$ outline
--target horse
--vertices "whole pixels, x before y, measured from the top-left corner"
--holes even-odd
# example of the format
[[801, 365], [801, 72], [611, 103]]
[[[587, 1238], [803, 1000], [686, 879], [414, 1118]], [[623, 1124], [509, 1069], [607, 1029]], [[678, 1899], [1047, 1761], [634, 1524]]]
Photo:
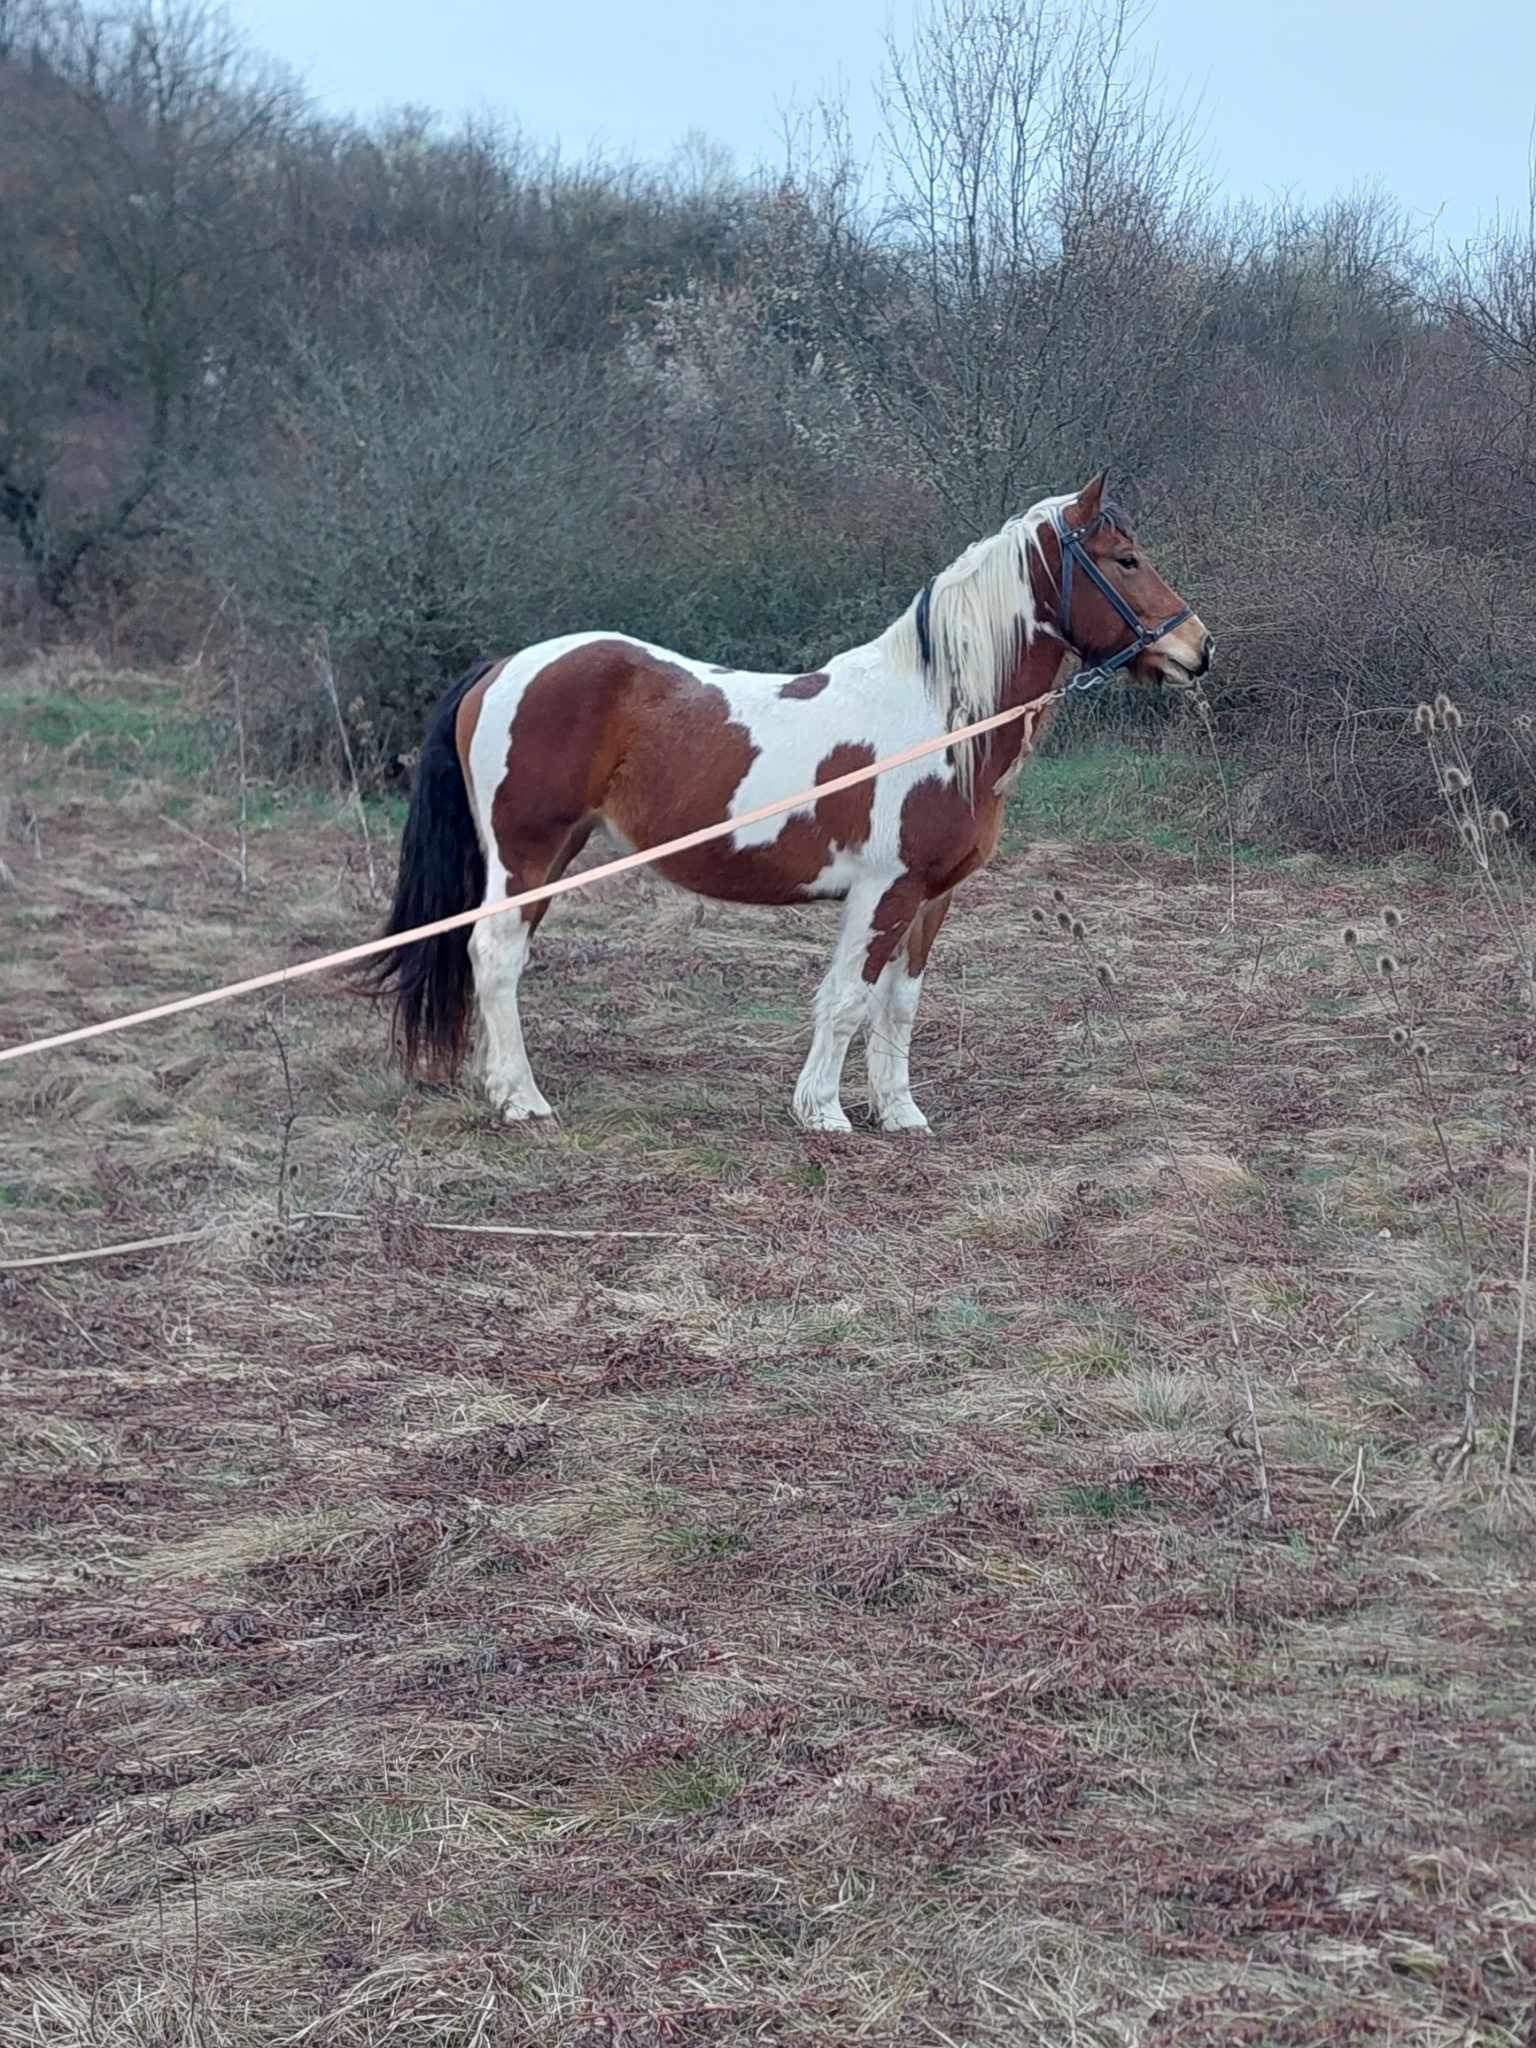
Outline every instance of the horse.
[[[1098, 474], [1080, 492], [1044, 499], [941, 569], [883, 633], [799, 675], [762, 674], [702, 662], [618, 632], [575, 633], [476, 664], [440, 698], [419, 750], [387, 937], [559, 878], [600, 822], [623, 848], [645, 849], [823, 782], [998, 711], [1040, 702], [1039, 712], [657, 863], [668, 881], [705, 897], [752, 906], [840, 902], [839, 931], [814, 1003], [812, 1041], [793, 1094], [793, 1116], [811, 1131], [849, 1132], [840, 1083], [852, 1039], [865, 1031], [870, 1106], [884, 1131], [926, 1131], [928, 1121], [912, 1096], [909, 1049], [927, 963], [956, 888], [996, 852], [1007, 793], [1054, 710], [1054, 685], [1069, 663], [1185, 687], [1210, 670], [1215, 644], [1203, 624], [1151, 564]], [[520, 981], [546, 902], [377, 955], [367, 979], [374, 995], [394, 992], [393, 1041], [408, 1074], [424, 1064], [443, 1079], [458, 1073], [478, 1006], [485, 1094], [508, 1123], [552, 1115], [529, 1066], [519, 1011]]]

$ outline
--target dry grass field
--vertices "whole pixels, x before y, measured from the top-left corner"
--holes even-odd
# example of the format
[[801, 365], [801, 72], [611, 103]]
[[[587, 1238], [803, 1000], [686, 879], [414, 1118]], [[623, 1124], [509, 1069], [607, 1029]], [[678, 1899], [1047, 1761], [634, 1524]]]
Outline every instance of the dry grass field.
[[[727, 911], [635, 883], [556, 905], [525, 993], [531, 1051], [560, 1127], [508, 1132], [465, 1092], [406, 1088], [386, 1063], [384, 1020], [317, 982], [0, 1070], [0, 1260], [201, 1229], [194, 1241], [131, 1257], [1, 1272], [0, 2042], [8, 2048], [480, 2048], [788, 2045], [1527, 2048], [1536, 2030], [1536, 1590], [1527, 1429], [1509, 1425], [1536, 1036], [1503, 937], [1458, 869], [1242, 860], [1234, 926], [1224, 851], [1183, 842], [1144, 767], [1102, 799], [1070, 766], [1039, 769], [1004, 858], [965, 891], [940, 945], [915, 1049], [931, 1140], [808, 1138], [787, 1119], [827, 914]], [[0, 983], [6, 1042], [340, 945], [378, 922], [355, 821], [342, 803], [254, 790], [243, 892], [228, 781], [172, 686], [59, 661], [1, 682]], [[1377, 958], [1389, 906], [1404, 1005], [1431, 1043], [1429, 1094], [1390, 1039]], [[1457, 1469], [1466, 1353], [1458, 1199], [1478, 1270], [1477, 1456]], [[491, 1221], [551, 1232], [519, 1239], [434, 1229]], [[1088, 940], [1057, 931], [1058, 889]]]

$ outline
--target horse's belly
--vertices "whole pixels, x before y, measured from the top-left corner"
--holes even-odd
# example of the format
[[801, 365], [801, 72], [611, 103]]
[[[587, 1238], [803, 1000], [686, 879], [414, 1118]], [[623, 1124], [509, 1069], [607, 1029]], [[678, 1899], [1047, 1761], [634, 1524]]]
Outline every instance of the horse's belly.
[[846, 895], [858, 863], [852, 856], [834, 851], [809, 873], [805, 862], [776, 857], [777, 846], [736, 847], [724, 838], [659, 861], [656, 866], [667, 880], [696, 894], [720, 901], [762, 905], [781, 905], [839, 899]]

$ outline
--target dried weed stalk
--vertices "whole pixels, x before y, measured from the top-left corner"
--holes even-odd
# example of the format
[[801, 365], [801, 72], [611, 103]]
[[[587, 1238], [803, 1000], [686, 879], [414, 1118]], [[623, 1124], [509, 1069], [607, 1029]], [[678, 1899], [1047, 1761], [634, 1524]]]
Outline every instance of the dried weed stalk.
[[1210, 702], [1203, 688], [1197, 683], [1190, 687], [1190, 698], [1199, 717], [1212, 755], [1222, 795], [1228, 860], [1229, 898], [1229, 922], [1234, 928], [1237, 921], [1237, 867], [1235, 815], [1230, 786], [1211, 714]]
[[1432, 703], [1420, 703], [1415, 711], [1414, 729], [1426, 739], [1436, 782], [1454, 832], [1500, 934], [1510, 946], [1526, 1004], [1536, 1010], [1536, 930], [1526, 889], [1523, 862], [1511, 839], [1509, 814], [1500, 806], [1485, 799], [1463, 741], [1463, 720], [1458, 706], [1443, 693]]
[[379, 893], [376, 867], [367, 812], [348, 725], [340, 702], [334, 667], [330, 654], [328, 637], [322, 631], [316, 638], [314, 646], [315, 666], [333, 713], [349, 780], [350, 791], [361, 834], [370, 893], [375, 896]]
[[[1057, 930], [1076, 946], [1103, 995], [1117, 1031], [1127, 1051], [1152, 1114], [1168, 1163], [1198, 1227], [1197, 1244], [1208, 1278], [1219, 1299], [1232, 1356], [1242, 1384], [1248, 1419], [1261, 1523], [1268, 1525], [1273, 1522], [1273, 1502], [1262, 1430], [1258, 1414], [1251, 1368], [1225, 1279], [1207, 1246], [1215, 1234], [1204, 1205], [1183, 1169], [1128, 1018], [1117, 975], [1109, 962], [1092, 953], [1090, 928], [1083, 918], [1073, 915], [1061, 891], [1057, 889]], [[1035, 922], [1045, 924], [1045, 918], [1037, 913]]]
[[1516, 1338], [1507, 1435], [1501, 1485], [1502, 1495], [1506, 1506], [1510, 1498], [1523, 1386], [1523, 1365], [1528, 1313], [1533, 1215], [1533, 1199], [1536, 1195], [1536, 1144], [1528, 1148], [1526, 1186]]
[[[1444, 1174], [1446, 1208], [1443, 1226], [1458, 1255], [1462, 1275], [1461, 1310], [1465, 1329], [1459, 1434], [1438, 1449], [1437, 1460], [1447, 1478], [1469, 1466], [1478, 1448], [1479, 1320], [1483, 1282], [1474, 1248], [1474, 1223], [1447, 1136], [1447, 1106], [1420, 1006], [1393, 943], [1406, 920], [1403, 911], [1388, 905], [1380, 915], [1384, 937], [1378, 950], [1356, 926], [1347, 927], [1342, 936], [1370, 995], [1388, 1023], [1387, 1042], [1406, 1066], [1408, 1087], [1416, 1094], [1435, 1137]], [[1457, 839], [1497, 933], [1510, 948], [1523, 1004], [1536, 1008], [1536, 949], [1521, 857], [1510, 841], [1508, 813], [1485, 800], [1464, 743], [1462, 713], [1444, 693], [1415, 709], [1414, 730], [1426, 740], [1435, 781]], [[1523, 1278], [1515, 1382], [1503, 1484], [1509, 1487], [1519, 1399], [1525, 1311]], [[1528, 1271], [1529, 1221], [1525, 1238]]]
[[285, 1091], [285, 1105], [281, 1120], [276, 1199], [277, 1218], [280, 1227], [287, 1229], [290, 1223], [289, 1190], [294, 1169], [291, 1160], [292, 1135], [300, 1114], [285, 1041], [276, 1023], [269, 1016], [266, 1021], [278, 1054]]
[[[1444, 1171], [1449, 1220], [1445, 1230], [1459, 1256], [1461, 1271], [1461, 1307], [1465, 1332], [1462, 1379], [1462, 1423], [1460, 1435], [1440, 1447], [1439, 1455], [1444, 1476], [1452, 1476], [1467, 1465], [1477, 1450], [1478, 1318], [1481, 1284], [1474, 1254], [1471, 1222], [1446, 1130], [1444, 1109], [1430, 1044], [1400, 957], [1384, 945], [1367, 959], [1363, 933], [1351, 925], [1341, 936], [1362, 977], [1369, 998], [1380, 1008], [1388, 1023], [1387, 1042], [1405, 1064], [1409, 1088], [1416, 1094], [1433, 1131]], [[1388, 940], [1404, 927], [1404, 913], [1389, 905], [1381, 916]]]

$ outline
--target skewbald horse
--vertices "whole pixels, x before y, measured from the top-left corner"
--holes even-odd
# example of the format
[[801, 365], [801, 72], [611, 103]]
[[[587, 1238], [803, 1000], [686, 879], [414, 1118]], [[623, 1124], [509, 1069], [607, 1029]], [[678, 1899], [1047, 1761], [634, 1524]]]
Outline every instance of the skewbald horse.
[[[623, 847], [645, 848], [848, 772], [930, 736], [1048, 695], [1067, 661], [1182, 686], [1209, 670], [1215, 643], [1140, 550], [1099, 475], [1078, 494], [1044, 500], [962, 554], [875, 640], [835, 655], [821, 670], [792, 677], [720, 669], [613, 632], [568, 635], [474, 667], [440, 701], [422, 745], [387, 936], [558, 878], [600, 821]], [[708, 898], [770, 906], [829, 899], [844, 905], [831, 961], [815, 1000], [813, 1040], [793, 1096], [794, 1116], [811, 1130], [848, 1131], [839, 1086], [851, 1039], [865, 1031], [871, 1106], [886, 1131], [926, 1129], [909, 1084], [909, 1047], [928, 956], [957, 885], [994, 854], [1006, 796], [1052, 707], [1000, 729], [658, 863], [669, 881]], [[528, 1066], [517, 989], [544, 903], [380, 955], [369, 977], [376, 992], [394, 989], [396, 1038], [408, 1071], [423, 1062], [450, 1075], [462, 1062], [476, 1004], [483, 1029], [484, 1088], [507, 1121], [552, 1114]]]

